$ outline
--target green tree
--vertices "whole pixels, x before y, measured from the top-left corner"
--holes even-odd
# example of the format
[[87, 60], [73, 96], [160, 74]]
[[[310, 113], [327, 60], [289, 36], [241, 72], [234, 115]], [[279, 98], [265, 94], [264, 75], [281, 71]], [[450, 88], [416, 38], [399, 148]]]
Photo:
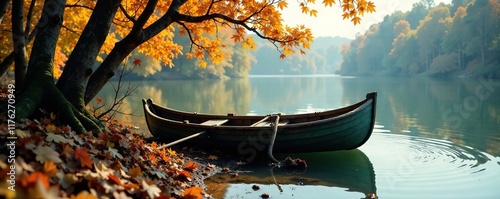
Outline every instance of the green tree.
[[484, 67], [488, 64], [486, 62], [488, 58], [489, 48], [493, 40], [498, 33], [499, 25], [500, 21], [499, 10], [500, 3], [496, 0], [477, 0], [467, 6], [467, 13], [464, 17], [464, 23], [466, 27], [466, 37], [469, 42], [466, 48], [466, 52], [468, 55], [475, 56], [479, 51], [479, 54], [482, 66]]
[[441, 44], [444, 38], [446, 30], [446, 18], [450, 17], [449, 9], [445, 6], [439, 6], [431, 9], [428, 14], [420, 23], [420, 24], [416, 30], [418, 44], [420, 49], [419, 54], [421, 59], [424, 60], [423, 65], [425, 66], [425, 70], [428, 71], [431, 63], [434, 58], [442, 54], [441, 48]]
[[443, 48], [446, 53], [456, 53], [457, 60], [456, 60], [459, 69], [465, 69], [464, 56], [464, 49], [467, 42], [465, 36], [466, 28], [468, 28], [464, 25], [463, 18], [466, 13], [466, 9], [463, 7], [459, 7], [455, 13], [452, 18], [447, 19], [451, 25], [447, 32], [446, 36], [444, 37], [443, 44]]

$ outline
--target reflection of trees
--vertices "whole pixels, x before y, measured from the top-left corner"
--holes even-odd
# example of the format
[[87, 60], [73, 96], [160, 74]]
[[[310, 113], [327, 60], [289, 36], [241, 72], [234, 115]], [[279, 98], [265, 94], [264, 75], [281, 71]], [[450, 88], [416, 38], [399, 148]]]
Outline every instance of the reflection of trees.
[[161, 82], [162, 99], [159, 103], [175, 109], [193, 112], [199, 112], [217, 114], [235, 113], [238, 114], [246, 114], [248, 111], [250, 96], [250, 87], [248, 79], [231, 79], [227, 80], [213, 80], [185, 81], [181, 80]]
[[[414, 135], [449, 140], [459, 144], [463, 144], [477, 148], [483, 151], [494, 151], [494, 154], [500, 154], [498, 147], [500, 138], [499, 134], [500, 124], [500, 91], [496, 87], [494, 92], [490, 94], [488, 98], [481, 100], [476, 96], [476, 89], [482, 85], [480, 81], [473, 80], [453, 81], [440, 81], [425, 79], [383, 79], [371, 78], [366, 80], [354, 79], [342, 79], [343, 92], [343, 102], [353, 103], [364, 97], [365, 93], [374, 90], [378, 91], [377, 117], [376, 121], [387, 129], [394, 133], [404, 134], [409, 131], [409, 135]], [[488, 92], [484, 88], [482, 92]], [[474, 106], [477, 101], [477, 106]]]
[[308, 104], [312, 104], [316, 108], [324, 109], [330, 107], [316, 107], [319, 106], [332, 106], [337, 107], [342, 105], [335, 103], [334, 99], [337, 99], [341, 92], [337, 78], [327, 77], [296, 77], [290, 76], [288, 77], [277, 77], [255, 78], [251, 79], [252, 83], [252, 104], [258, 113], [259, 114], [266, 114], [280, 112], [287, 114], [296, 113], [298, 109], [305, 108]]

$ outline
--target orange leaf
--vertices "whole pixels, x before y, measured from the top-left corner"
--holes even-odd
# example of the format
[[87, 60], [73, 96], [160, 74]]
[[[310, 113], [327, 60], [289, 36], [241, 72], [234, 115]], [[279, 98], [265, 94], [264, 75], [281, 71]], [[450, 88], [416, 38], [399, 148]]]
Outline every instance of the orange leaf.
[[112, 182], [118, 185], [121, 185], [121, 183], [120, 179], [116, 176], [112, 174], [109, 174], [108, 177], [108, 181]]
[[97, 199], [97, 197], [96, 197], [90, 193], [86, 191], [83, 191], [79, 193], [76, 196], [72, 195], [70, 197], [70, 199]]
[[184, 169], [191, 171], [195, 170], [197, 168], [197, 164], [192, 162], [188, 162], [186, 168]]
[[138, 176], [142, 176], [143, 175], [142, 172], [141, 168], [137, 166], [129, 170], [130, 175], [134, 178]]
[[139, 189], [139, 185], [138, 184], [134, 184], [128, 183], [130, 184], [126, 184], [122, 185], [125, 189]]
[[203, 189], [199, 187], [194, 186], [189, 188], [184, 191], [181, 197], [184, 199], [203, 199], [202, 191]]
[[80, 161], [82, 167], [87, 166], [85, 167], [92, 168], [93, 166], [93, 162], [90, 156], [87, 152], [88, 152], [88, 149], [84, 146], [81, 150], [78, 146], [75, 150], [75, 159], [81, 160]]
[[184, 178], [190, 181], [191, 180], [191, 176], [189, 172], [185, 171], [178, 171], [178, 173], [179, 177]]
[[157, 164], [157, 160], [156, 156], [152, 153], [149, 153], [148, 156], [152, 163], [155, 165]]
[[49, 189], [50, 185], [49, 178], [48, 176], [42, 173], [37, 171], [32, 173], [27, 177], [20, 180], [21, 181], [21, 185], [25, 187], [35, 186], [38, 180], [40, 180], [42, 183], [44, 187], [44, 188]]
[[361, 19], [362, 18], [356, 17], [352, 18], [351, 20], [354, 24], [355, 25], [360, 23]]
[[98, 97], [96, 97], [97, 104], [101, 104], [102, 102], [102, 98]]
[[43, 166], [43, 170], [46, 175], [50, 177], [54, 177], [57, 173], [58, 171], [57, 167], [52, 160], [51, 161], [45, 162]]

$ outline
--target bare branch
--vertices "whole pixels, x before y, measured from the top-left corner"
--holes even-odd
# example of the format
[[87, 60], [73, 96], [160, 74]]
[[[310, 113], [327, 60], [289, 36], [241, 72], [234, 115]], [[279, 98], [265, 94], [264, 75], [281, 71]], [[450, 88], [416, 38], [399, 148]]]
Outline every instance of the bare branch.
[[120, 4], [119, 7], [122, 12], [125, 16], [127, 18], [131, 21], [135, 23], [136, 21], [136, 19], [132, 16], [128, 14], [126, 10], [123, 6], [123, 5]]

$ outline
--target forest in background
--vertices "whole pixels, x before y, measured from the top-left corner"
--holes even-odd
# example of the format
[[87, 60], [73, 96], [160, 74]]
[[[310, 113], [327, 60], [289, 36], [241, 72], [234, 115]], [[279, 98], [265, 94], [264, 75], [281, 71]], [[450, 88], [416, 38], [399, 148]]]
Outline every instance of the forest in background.
[[424, 0], [415, 4], [409, 12], [396, 12], [385, 17], [381, 23], [372, 25], [366, 33], [358, 36], [342, 49], [343, 60], [339, 74], [344, 75], [369, 76], [375, 75], [384, 76], [410, 76], [421, 75], [437, 77], [460, 76], [466, 77], [489, 76], [500, 77], [500, 2], [496, 0], [453, 0], [450, 5], [442, 4], [433, 7], [433, 0]]
[[[423, 0], [414, 4], [412, 10], [405, 12], [397, 11], [384, 17], [383, 21], [373, 25], [363, 34], [358, 34], [354, 40], [340, 37], [317, 37], [305, 55], [299, 53], [288, 56], [284, 59], [280, 59], [280, 53], [275, 46], [265, 40], [254, 38], [257, 47], [253, 49], [231, 41], [233, 33], [231, 29], [222, 29], [218, 39], [225, 40], [228, 45], [223, 50], [230, 55], [218, 64], [208, 64], [206, 68], [199, 67], [199, 59], [188, 59], [184, 56], [173, 59], [174, 67], [162, 66], [159, 61], [155, 61], [138, 52], [134, 51], [126, 64], [129, 68], [134, 67], [134, 74], [128, 77], [134, 79], [151, 76], [155, 79], [216, 79], [245, 77], [249, 75], [305, 74], [329, 74], [336, 73], [341, 75], [358, 76], [413, 76], [420, 75], [436, 77], [462, 76], [467, 77], [487, 76], [492, 75], [500, 79], [500, 29], [500, 0], [452, 0], [452, 4], [444, 4], [434, 5], [433, 0]], [[175, 36], [174, 40], [183, 46], [183, 54], [189, 53], [191, 47], [188, 36]], [[134, 66], [133, 61], [138, 58], [151, 67], [140, 67]]]
[[[140, 79], [151, 76], [154, 79], [212, 79], [235, 78], [245, 77], [251, 74], [257, 75], [270, 74], [331, 74], [339, 70], [342, 60], [341, 50], [343, 45], [350, 42], [350, 39], [341, 37], [319, 37], [311, 44], [311, 48], [304, 54], [292, 54], [284, 59], [280, 59], [280, 53], [275, 46], [266, 40], [263, 40], [254, 35], [250, 35], [257, 46], [254, 50], [235, 42], [228, 41], [224, 51], [230, 55], [218, 64], [209, 63], [206, 68], [199, 67], [199, 60], [195, 59], [188, 59], [184, 56], [173, 59], [174, 66], [170, 67], [161, 65], [160, 61], [155, 61], [141, 53], [134, 51], [125, 65], [129, 69], [133, 69], [133, 74], [127, 75], [126, 79]], [[174, 37], [174, 41], [183, 45], [183, 54], [189, 53], [190, 48], [190, 42], [188, 36], [178, 36]], [[232, 40], [232, 30], [228, 29], [224, 29], [218, 37], [223, 40]], [[135, 59], [141, 60], [141, 65], [149, 67], [141, 67], [134, 64]]]

